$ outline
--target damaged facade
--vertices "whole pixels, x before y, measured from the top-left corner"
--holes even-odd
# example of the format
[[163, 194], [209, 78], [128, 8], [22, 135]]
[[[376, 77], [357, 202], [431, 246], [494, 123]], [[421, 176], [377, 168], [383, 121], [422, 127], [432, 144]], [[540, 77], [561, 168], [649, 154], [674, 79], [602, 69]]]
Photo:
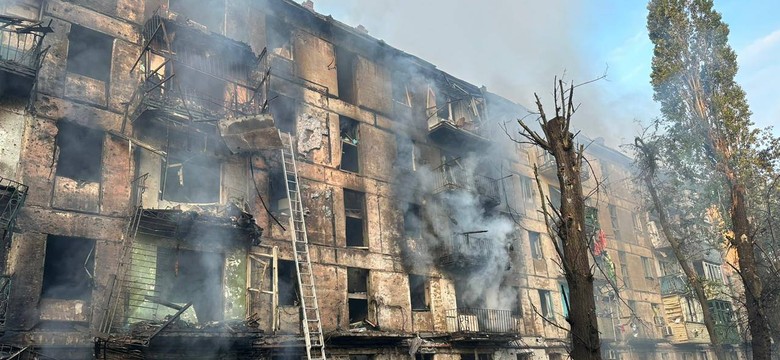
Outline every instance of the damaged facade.
[[[39, 356], [59, 359], [104, 358], [296, 358], [481, 360], [566, 358], [567, 333], [551, 323], [567, 326], [567, 288], [539, 210], [542, 198], [532, 177], [534, 163], [539, 166], [543, 193], [555, 202], [555, 171], [539, 150], [511, 143], [499, 126], [525, 112], [524, 108], [439, 70], [435, 66], [294, 2], [284, 0], [220, 2], [210, 0], [195, 10], [182, 0], [24, 0], [0, 8], [0, 63], [0, 232], [5, 273], [0, 283], [3, 356]], [[589, 201], [589, 218], [595, 244], [594, 260], [603, 271], [597, 273], [597, 300], [605, 359], [704, 359], [710, 349], [679, 347], [666, 331], [669, 318], [651, 237], [630, 180], [630, 160], [595, 140], [588, 153], [595, 172], [584, 181], [591, 188], [605, 178], [605, 189]]]

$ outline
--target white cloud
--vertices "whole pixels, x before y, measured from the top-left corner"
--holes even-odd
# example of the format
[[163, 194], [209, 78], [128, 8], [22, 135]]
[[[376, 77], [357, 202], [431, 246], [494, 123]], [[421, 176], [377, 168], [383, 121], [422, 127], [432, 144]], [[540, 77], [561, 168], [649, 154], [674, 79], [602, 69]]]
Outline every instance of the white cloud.
[[755, 40], [746, 46], [739, 54], [741, 61], [746, 64], [751, 64], [762, 60], [769, 53], [780, 50], [780, 28], [768, 34]]

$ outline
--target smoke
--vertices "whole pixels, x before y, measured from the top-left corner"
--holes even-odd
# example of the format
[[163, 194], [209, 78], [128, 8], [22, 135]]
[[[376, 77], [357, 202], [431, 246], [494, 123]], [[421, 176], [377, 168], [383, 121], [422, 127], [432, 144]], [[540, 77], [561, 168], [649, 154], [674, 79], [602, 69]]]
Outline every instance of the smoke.
[[320, 0], [315, 2], [315, 10], [355, 26], [364, 25], [372, 36], [383, 39], [390, 45], [428, 61], [445, 71], [474, 84], [484, 84], [491, 91], [535, 110], [533, 94], [538, 93], [546, 105], [551, 102], [553, 77], [557, 75], [578, 84], [597, 78], [607, 72], [607, 78], [577, 89], [575, 99], [580, 105], [573, 126], [580, 129], [591, 138], [603, 137], [608, 145], [615, 147], [633, 138], [640, 129], [634, 120], [648, 120], [658, 113], [648, 81], [651, 49], [645, 28], [645, 4], [626, 5], [602, 3], [590, 4], [557, 0], [542, 2], [528, 0], [512, 1], [500, 0], [453, 3], [446, 0], [385, 2], [370, 2], [350, 0]]

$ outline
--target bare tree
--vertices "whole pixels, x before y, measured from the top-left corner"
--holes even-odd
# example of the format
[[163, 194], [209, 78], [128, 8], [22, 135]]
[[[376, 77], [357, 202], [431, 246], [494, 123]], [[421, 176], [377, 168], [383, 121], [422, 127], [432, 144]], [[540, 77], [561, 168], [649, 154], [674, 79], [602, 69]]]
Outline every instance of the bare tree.
[[581, 175], [584, 147], [574, 141], [575, 135], [570, 132], [571, 117], [576, 111], [573, 101], [574, 84], [566, 88], [562, 80], [556, 79], [553, 91], [554, 96], [555, 116], [549, 120], [538, 95], [535, 95], [538, 111], [538, 123], [541, 127], [542, 135], [533, 130], [522, 120], [517, 120], [522, 129], [520, 135], [529, 142], [551, 155], [555, 160], [561, 195], [559, 207], [548, 211], [545, 205], [543, 209], [549, 232], [560, 240], [560, 246], [554, 241], [569, 288], [569, 318], [571, 345], [571, 357], [578, 360], [601, 359], [600, 342], [593, 286], [594, 278], [589, 258], [590, 249], [585, 224], [585, 207]]

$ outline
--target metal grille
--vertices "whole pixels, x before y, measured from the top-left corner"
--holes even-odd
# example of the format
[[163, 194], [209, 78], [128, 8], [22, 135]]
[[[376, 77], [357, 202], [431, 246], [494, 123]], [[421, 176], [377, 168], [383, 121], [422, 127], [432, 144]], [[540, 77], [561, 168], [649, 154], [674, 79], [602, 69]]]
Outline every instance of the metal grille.
[[477, 308], [458, 308], [460, 309], [446, 310], [446, 316], [447, 328], [449, 332], [478, 333], [485, 333], [504, 334], [519, 333], [520, 318], [509, 310], [481, 309]]
[[28, 76], [34, 76], [40, 64], [41, 46], [44, 33], [34, 32], [30, 30], [34, 24], [26, 24], [21, 20], [6, 18], [0, 18], [0, 64], [4, 67], [12, 69]]
[[26, 185], [4, 178], [0, 177], [0, 235], [3, 231], [10, 234], [12, 232], [16, 217], [20, 208], [22, 207], [27, 194], [28, 188]]

